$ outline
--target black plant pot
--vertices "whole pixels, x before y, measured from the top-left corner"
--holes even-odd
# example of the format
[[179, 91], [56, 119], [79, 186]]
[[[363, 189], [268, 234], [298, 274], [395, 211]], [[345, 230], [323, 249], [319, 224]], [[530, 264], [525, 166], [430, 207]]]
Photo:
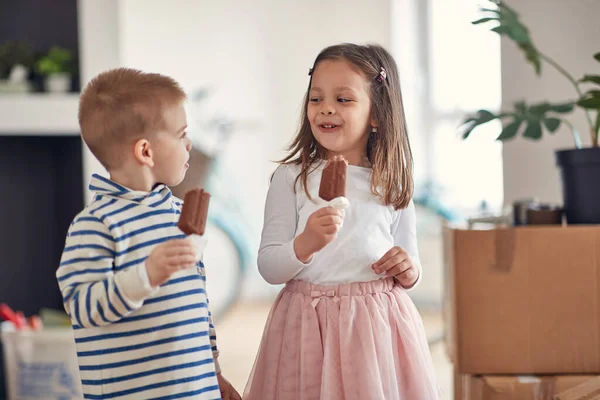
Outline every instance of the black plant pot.
[[567, 223], [572, 224], [600, 224], [600, 147], [556, 151], [556, 160], [561, 170], [563, 199]]

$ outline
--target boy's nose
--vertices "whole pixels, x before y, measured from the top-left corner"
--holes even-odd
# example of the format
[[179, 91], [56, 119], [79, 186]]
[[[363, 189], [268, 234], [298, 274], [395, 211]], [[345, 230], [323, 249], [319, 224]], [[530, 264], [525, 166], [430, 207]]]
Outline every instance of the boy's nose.
[[188, 137], [187, 140], [186, 145], [186, 149], [189, 153], [190, 152], [192, 147], [192, 143], [190, 139]]

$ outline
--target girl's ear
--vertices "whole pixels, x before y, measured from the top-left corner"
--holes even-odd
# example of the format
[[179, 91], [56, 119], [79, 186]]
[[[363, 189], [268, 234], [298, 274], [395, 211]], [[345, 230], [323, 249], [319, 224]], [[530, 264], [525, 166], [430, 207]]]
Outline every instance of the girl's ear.
[[378, 127], [378, 125], [377, 121], [373, 118], [372, 117], [370, 124], [370, 125], [373, 129], [372, 130], [376, 131]]

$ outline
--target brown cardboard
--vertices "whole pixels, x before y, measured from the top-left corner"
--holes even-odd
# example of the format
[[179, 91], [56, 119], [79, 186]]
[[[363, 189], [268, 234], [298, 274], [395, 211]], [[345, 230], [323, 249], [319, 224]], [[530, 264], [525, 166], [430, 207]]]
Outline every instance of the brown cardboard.
[[586, 381], [581, 384], [564, 391], [555, 396], [555, 400], [600, 400], [600, 377], [596, 377]]
[[596, 399], [594, 389], [598, 387], [599, 378], [595, 376], [576, 375], [568, 376], [486, 376], [460, 375], [456, 374], [455, 379], [455, 395], [454, 400], [589, 400]]
[[465, 374], [600, 374], [600, 226], [563, 227], [543, 227], [526, 227], [488, 230], [457, 230], [446, 227], [444, 231], [444, 244], [447, 275], [447, 301], [445, 312], [449, 354], [458, 372]]

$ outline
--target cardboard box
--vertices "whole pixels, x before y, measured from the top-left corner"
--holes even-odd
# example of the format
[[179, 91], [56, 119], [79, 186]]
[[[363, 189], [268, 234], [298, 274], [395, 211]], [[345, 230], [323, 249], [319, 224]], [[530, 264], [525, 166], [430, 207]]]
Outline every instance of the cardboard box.
[[595, 376], [489, 376], [456, 375], [455, 380], [455, 395], [454, 400], [591, 400], [600, 398], [600, 378]]
[[444, 248], [447, 286], [445, 315], [447, 330], [446, 337], [450, 356], [458, 373], [469, 374], [600, 374], [600, 227], [558, 227], [531, 227], [485, 230], [457, 230], [446, 227], [444, 231]]

